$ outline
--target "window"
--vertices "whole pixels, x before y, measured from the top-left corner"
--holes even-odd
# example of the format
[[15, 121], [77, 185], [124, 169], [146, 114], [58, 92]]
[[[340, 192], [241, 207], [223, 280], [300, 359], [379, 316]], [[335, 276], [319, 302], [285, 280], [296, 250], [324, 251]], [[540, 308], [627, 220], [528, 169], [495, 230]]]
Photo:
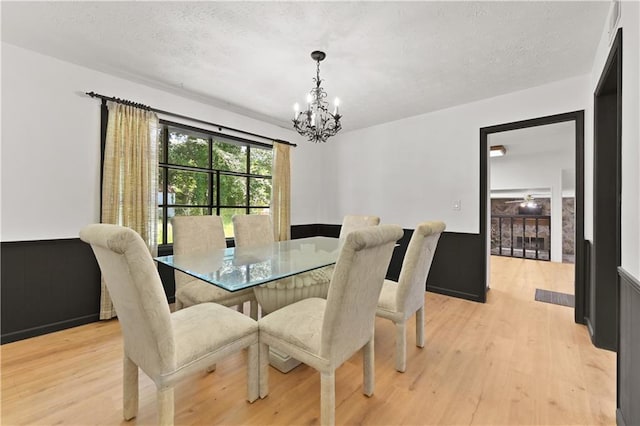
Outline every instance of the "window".
[[176, 215], [218, 215], [222, 217], [226, 238], [233, 237], [232, 217], [236, 214], [268, 214], [272, 187], [271, 174], [273, 153], [272, 146], [170, 122], [161, 121], [162, 134], [159, 140], [158, 244], [171, 244], [173, 240], [171, 218]]

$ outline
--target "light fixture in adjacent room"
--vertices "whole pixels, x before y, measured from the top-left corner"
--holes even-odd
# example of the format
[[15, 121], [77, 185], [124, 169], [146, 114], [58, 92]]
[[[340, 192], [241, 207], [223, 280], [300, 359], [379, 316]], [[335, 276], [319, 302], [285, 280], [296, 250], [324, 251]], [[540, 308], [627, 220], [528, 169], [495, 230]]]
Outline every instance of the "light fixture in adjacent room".
[[490, 147], [490, 157], [495, 157], [504, 156], [506, 153], [506, 148], [502, 145], [496, 145]]
[[315, 51], [311, 53], [311, 58], [317, 62], [317, 71], [316, 76], [313, 80], [315, 83], [315, 88], [311, 89], [307, 97], [307, 103], [306, 110], [300, 111], [299, 103], [294, 105], [294, 114], [293, 123], [294, 127], [299, 134], [306, 137], [310, 141], [315, 143], [322, 142], [326, 142], [327, 138], [335, 135], [341, 128], [339, 109], [339, 99], [335, 97], [333, 114], [328, 110], [327, 94], [321, 86], [322, 81], [319, 76], [319, 72], [320, 62], [325, 59], [326, 55], [323, 51]]

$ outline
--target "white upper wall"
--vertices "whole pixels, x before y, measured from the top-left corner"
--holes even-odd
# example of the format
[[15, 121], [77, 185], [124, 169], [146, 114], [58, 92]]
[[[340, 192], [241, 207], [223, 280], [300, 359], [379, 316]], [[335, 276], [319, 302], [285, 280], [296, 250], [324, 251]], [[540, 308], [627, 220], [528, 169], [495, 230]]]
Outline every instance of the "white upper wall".
[[[441, 219], [447, 222], [448, 231], [477, 233], [479, 229], [479, 129], [487, 126], [578, 110], [585, 109], [585, 238], [591, 238], [592, 232], [593, 93], [609, 51], [609, 38], [605, 31], [598, 49], [591, 74], [418, 116], [338, 135], [325, 144], [314, 145], [302, 140], [294, 132], [164, 92], [2, 43], [1, 241], [30, 240], [75, 237], [82, 226], [99, 219], [99, 102], [82, 93], [92, 90], [103, 94], [129, 98], [159, 108], [250, 131], [297, 142], [299, 147], [292, 150], [292, 223], [340, 223], [345, 213], [378, 214], [385, 223], [398, 223], [408, 228], [425, 219]], [[622, 266], [636, 277], [640, 277], [640, 149], [639, 100], [640, 4], [623, 1], [619, 25], [624, 28], [623, 55], [622, 204]], [[451, 210], [456, 200], [461, 200], [461, 211]]]
[[16, 47], [2, 42], [2, 82], [1, 239], [5, 241], [76, 238], [80, 229], [85, 225], [99, 220], [100, 176], [100, 101], [86, 96], [83, 92], [92, 91], [106, 95], [126, 98], [164, 110], [248, 131], [298, 143], [298, 148], [292, 148], [292, 213], [295, 223], [318, 223], [317, 213], [320, 200], [318, 194], [324, 169], [321, 149], [301, 139], [295, 132], [145, 86]]
[[[584, 109], [588, 106], [590, 97], [589, 88], [590, 76], [585, 75], [513, 93], [339, 135], [327, 142], [329, 157], [325, 198], [330, 201], [322, 212], [324, 222], [339, 224], [343, 215], [362, 213], [379, 215], [384, 223], [396, 223], [412, 229], [418, 222], [430, 219], [438, 219], [447, 222], [447, 231], [479, 233], [480, 170], [480, 128], [500, 124]], [[459, 199], [461, 208], [458, 212], [451, 207]]]
[[549, 190], [564, 192], [568, 195], [575, 194], [575, 178], [569, 179], [570, 174], [575, 176], [575, 123], [571, 121], [489, 134], [488, 139], [488, 145], [503, 145], [506, 149], [506, 155], [490, 158], [489, 185], [491, 190], [523, 189], [522, 197], [527, 193], [537, 193], [536, 188], [545, 188]]
[[523, 189], [525, 193], [537, 193], [535, 189], [545, 188], [549, 190], [553, 189], [562, 192], [562, 186], [557, 187], [563, 175], [563, 170], [573, 169], [572, 167], [575, 161], [574, 156], [564, 153], [561, 155], [540, 154], [532, 154], [522, 158], [517, 161], [502, 161], [507, 159], [502, 157], [490, 159], [490, 190], [508, 190]]

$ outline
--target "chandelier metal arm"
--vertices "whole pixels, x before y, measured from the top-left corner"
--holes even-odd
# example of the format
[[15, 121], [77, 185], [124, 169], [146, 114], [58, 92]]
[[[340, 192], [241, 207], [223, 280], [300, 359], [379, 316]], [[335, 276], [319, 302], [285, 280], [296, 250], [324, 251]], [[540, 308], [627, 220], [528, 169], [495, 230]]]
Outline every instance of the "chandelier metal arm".
[[336, 99], [336, 108], [333, 114], [327, 108], [326, 93], [321, 86], [322, 80], [320, 77], [320, 63], [326, 56], [324, 52], [318, 51], [314, 51], [311, 55], [312, 59], [317, 62], [316, 76], [313, 80], [316, 87], [310, 90], [306, 111], [296, 112], [292, 121], [294, 127], [297, 132], [312, 142], [326, 142], [327, 138], [335, 135], [341, 128], [340, 120], [341, 116], [338, 111], [338, 105]]

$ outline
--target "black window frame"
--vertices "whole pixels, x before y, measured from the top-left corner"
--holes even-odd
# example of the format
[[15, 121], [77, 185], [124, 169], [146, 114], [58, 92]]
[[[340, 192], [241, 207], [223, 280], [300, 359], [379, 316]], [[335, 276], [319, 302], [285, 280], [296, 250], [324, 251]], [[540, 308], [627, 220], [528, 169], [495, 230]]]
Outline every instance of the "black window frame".
[[[166, 252], [172, 248], [174, 244], [167, 241], [169, 219], [168, 214], [169, 208], [198, 208], [207, 209], [208, 214], [220, 215], [220, 209], [231, 208], [245, 210], [246, 214], [251, 214], [251, 209], [259, 209], [270, 208], [270, 205], [251, 205], [251, 179], [272, 179], [272, 175], [264, 175], [251, 173], [251, 153], [252, 147], [262, 149], [273, 149], [272, 145], [196, 127], [161, 119], [159, 122], [161, 131], [159, 140], [158, 173], [162, 173], [162, 185], [158, 185], [158, 192], [162, 194], [162, 203], [158, 203], [158, 209], [162, 209], [162, 241], [158, 243], [159, 252]], [[169, 170], [182, 170], [209, 174], [208, 203], [195, 205], [173, 204], [168, 203]], [[202, 137], [206, 137], [208, 145], [208, 168], [180, 165], [168, 162], [169, 128], [177, 129], [186, 134], [192, 134]], [[213, 143], [226, 140], [247, 147], [246, 166], [246, 172], [240, 172], [216, 169], [213, 166]], [[236, 176], [246, 178], [246, 195], [245, 204], [240, 206], [220, 205], [220, 179], [221, 175], [230, 176]], [[227, 237], [228, 241], [233, 239]]]

